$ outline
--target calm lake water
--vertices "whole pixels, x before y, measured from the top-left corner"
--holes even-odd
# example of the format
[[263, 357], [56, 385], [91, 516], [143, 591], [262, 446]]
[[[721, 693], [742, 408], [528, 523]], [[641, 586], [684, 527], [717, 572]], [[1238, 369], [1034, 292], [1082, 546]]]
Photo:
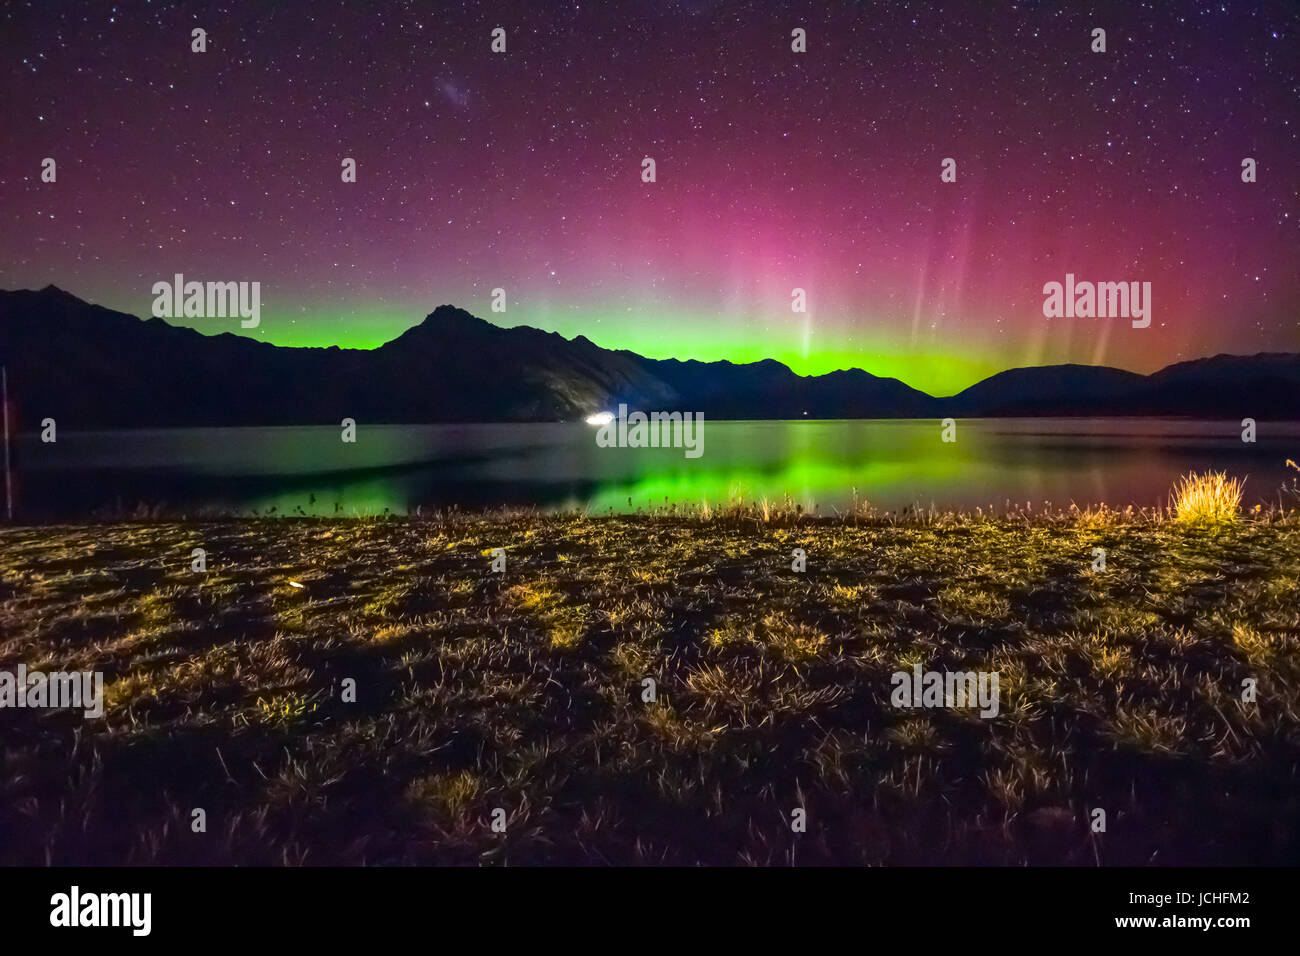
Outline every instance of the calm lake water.
[[80, 433], [61, 432], [53, 445], [27, 435], [16, 444], [18, 516], [43, 519], [132, 512], [140, 504], [188, 513], [204, 510], [320, 514], [408, 513], [419, 507], [522, 505], [624, 511], [681, 503], [789, 498], [822, 511], [850, 506], [854, 494], [885, 510], [911, 505], [1003, 508], [1007, 499], [1017, 503], [1148, 505], [1163, 503], [1177, 476], [1211, 468], [1247, 478], [1247, 501], [1276, 501], [1288, 458], [1300, 459], [1300, 423], [1260, 423], [1255, 444], [1242, 443], [1240, 423], [1163, 420], [961, 420], [955, 443], [941, 443], [939, 422], [906, 420], [705, 422], [703, 456], [689, 459], [680, 448], [597, 448], [595, 427], [579, 424], [505, 424], [359, 427], [356, 444], [344, 444], [335, 427], [201, 429]]

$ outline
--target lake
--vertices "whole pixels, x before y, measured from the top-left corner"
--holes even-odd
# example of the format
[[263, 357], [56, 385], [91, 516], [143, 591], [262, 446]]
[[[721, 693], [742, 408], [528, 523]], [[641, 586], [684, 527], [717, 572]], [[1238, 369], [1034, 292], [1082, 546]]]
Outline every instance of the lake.
[[505, 505], [624, 511], [678, 504], [791, 499], [810, 509], [845, 509], [857, 498], [891, 511], [909, 505], [972, 508], [1025, 503], [1138, 505], [1164, 504], [1172, 483], [1186, 471], [1221, 470], [1246, 478], [1247, 503], [1276, 502], [1288, 458], [1300, 459], [1300, 423], [1259, 423], [1256, 443], [1243, 443], [1239, 423], [1152, 419], [1002, 419], [959, 421], [955, 443], [943, 443], [938, 421], [894, 420], [705, 422], [703, 456], [688, 459], [681, 448], [597, 448], [594, 427], [582, 424], [499, 424], [359, 427], [355, 444], [343, 443], [337, 427], [218, 428], [74, 433], [61, 431], [55, 444], [27, 434], [15, 444], [17, 516], [31, 520], [131, 513], [141, 504], [181, 512], [352, 514], [405, 513], [454, 505], [472, 508]]

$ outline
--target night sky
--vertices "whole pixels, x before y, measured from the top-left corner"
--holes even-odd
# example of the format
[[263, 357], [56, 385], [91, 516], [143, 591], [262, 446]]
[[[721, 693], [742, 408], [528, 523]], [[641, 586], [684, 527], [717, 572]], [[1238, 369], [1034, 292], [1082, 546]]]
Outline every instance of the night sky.
[[[855, 366], [945, 394], [1005, 367], [1071, 361], [1146, 370], [1205, 354], [1300, 350], [1300, 54], [1300, 3], [955, 3], [517, 2], [71, 3], [7, 0], [0, 12], [0, 288], [59, 286], [88, 300], [147, 317], [156, 280], [260, 281], [262, 326], [246, 332], [232, 319], [191, 320], [202, 332], [234, 331], [282, 344], [374, 347], [445, 302], [505, 325], [527, 324], [656, 357], [783, 361], [802, 374]], [[1151, 281], [1154, 322], [1145, 330], [1118, 319], [1044, 319], [1042, 286], [1070, 272], [1085, 281]], [[507, 289], [509, 312], [490, 312], [492, 288]], [[791, 313], [792, 288], [807, 290], [808, 314]], [[357, 183], [341, 182], [342, 158], [358, 160]], [[207, 30], [207, 53], [190, 52], [193, 27]], [[41, 183], [42, 158], [57, 160], [57, 183]], [[492, 28], [507, 30], [507, 52], [490, 52]], [[1256, 159], [1258, 182], [1241, 182], [1242, 158]], [[1108, 53], [1091, 53], [1093, 28], [1105, 28]], [[944, 157], [957, 160], [957, 182], [939, 181]], [[807, 30], [807, 53], [791, 52], [793, 28]], [[642, 183], [641, 162], [654, 157], [658, 182]]]

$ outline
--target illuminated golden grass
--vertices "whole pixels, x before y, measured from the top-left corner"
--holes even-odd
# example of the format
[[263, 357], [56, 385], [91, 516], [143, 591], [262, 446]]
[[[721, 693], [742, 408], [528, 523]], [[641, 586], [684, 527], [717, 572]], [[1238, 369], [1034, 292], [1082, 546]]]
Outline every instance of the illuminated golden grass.
[[[0, 791], [0, 865], [172, 864], [223, 865], [765, 864], [790, 861], [790, 809], [806, 806], [811, 824], [797, 856], [805, 864], [1286, 864], [1300, 857], [1294, 785], [1300, 765], [1300, 514], [1244, 512], [1209, 535], [1163, 511], [1013, 511], [999, 517], [953, 513], [811, 515], [758, 505], [641, 516], [452, 515], [433, 519], [241, 520], [0, 528], [0, 669], [103, 670], [104, 717], [7, 710]], [[891, 673], [921, 669], [998, 672], [1000, 713], [893, 707]], [[200, 805], [221, 822], [221, 839], [196, 841], [184, 821]], [[222, 558], [220, 571], [192, 575], [188, 555], [198, 543]], [[1116, 808], [1104, 837], [1087, 828], [1092, 807]], [[488, 825], [497, 807], [509, 818], [507, 835]], [[495, 548], [510, 555], [504, 573], [491, 570]], [[805, 572], [790, 567], [794, 547], [809, 555]], [[294, 590], [265, 568], [293, 569]], [[1039, 840], [1043, 819], [1063, 838]]]
[[1228, 524], [1237, 521], [1243, 490], [1243, 480], [1234, 478], [1230, 480], [1224, 472], [1208, 472], [1202, 475], [1191, 473], [1183, 477], [1175, 487], [1173, 507], [1177, 521], [1184, 524], [1204, 524], [1213, 525]]

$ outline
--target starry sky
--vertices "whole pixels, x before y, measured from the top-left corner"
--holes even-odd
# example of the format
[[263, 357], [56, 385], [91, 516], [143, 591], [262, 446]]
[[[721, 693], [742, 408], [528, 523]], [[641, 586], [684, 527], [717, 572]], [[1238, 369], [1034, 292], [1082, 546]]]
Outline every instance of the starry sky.
[[[783, 361], [804, 375], [855, 366], [945, 395], [1004, 368], [1069, 361], [1146, 371], [1205, 354], [1300, 350], [1300, 5], [1293, 2], [755, 2], [399, 2], [97, 3], [8, 0], [0, 10], [0, 288], [60, 287], [99, 304], [147, 317], [157, 280], [260, 281], [262, 325], [246, 331], [230, 318], [176, 320], [209, 333], [230, 331], [285, 345], [379, 346], [447, 302], [503, 325], [530, 325], [657, 357]], [[1152, 282], [1152, 327], [1134, 330], [1127, 320], [1044, 318], [1042, 286], [1070, 272], [1080, 280]], [[508, 312], [491, 313], [491, 289], [506, 289]], [[1241, 182], [1242, 158], [1256, 159], [1258, 182]], [[342, 158], [357, 159], [357, 182], [341, 181]], [[957, 182], [940, 182], [942, 159], [956, 159]], [[791, 51], [793, 28], [807, 30], [807, 53]], [[193, 28], [207, 30], [207, 52], [191, 52]], [[57, 182], [41, 182], [43, 158], [57, 160]], [[506, 53], [490, 51], [493, 28], [506, 29]], [[793, 288], [806, 290], [807, 313], [791, 312]], [[1106, 29], [1107, 53], [1091, 52], [1096, 27]], [[657, 182], [642, 182], [643, 158], [655, 159]]]

